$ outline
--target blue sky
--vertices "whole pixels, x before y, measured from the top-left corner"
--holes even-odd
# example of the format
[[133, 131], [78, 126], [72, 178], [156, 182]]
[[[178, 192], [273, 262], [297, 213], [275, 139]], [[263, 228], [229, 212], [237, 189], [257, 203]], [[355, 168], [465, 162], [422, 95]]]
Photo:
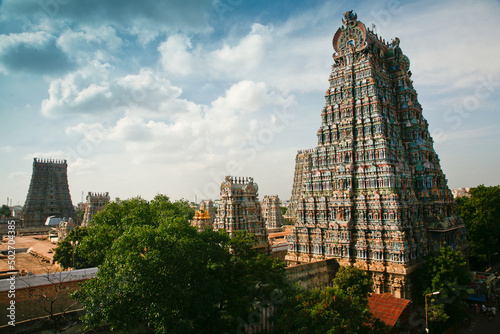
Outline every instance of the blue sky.
[[0, 152], [0, 203], [11, 197], [13, 204], [24, 204], [29, 185], [34, 157], [68, 159], [70, 190], [74, 204], [82, 200], [82, 192], [109, 192], [112, 197], [128, 198], [139, 195], [149, 200], [159, 192], [175, 199], [216, 198], [224, 175], [252, 176], [259, 185], [260, 196], [278, 194], [282, 200], [290, 198], [296, 150], [314, 147], [332, 62], [331, 41], [345, 11], [353, 9], [367, 26], [375, 25], [378, 34], [387, 40], [399, 37], [403, 51], [411, 61], [412, 78], [435, 141], [435, 147], [451, 188], [500, 184], [499, 126], [500, 48], [497, 19], [500, 9], [499, 1], [312, 1], [228, 0], [148, 1], [2, 0], [0, 4]]

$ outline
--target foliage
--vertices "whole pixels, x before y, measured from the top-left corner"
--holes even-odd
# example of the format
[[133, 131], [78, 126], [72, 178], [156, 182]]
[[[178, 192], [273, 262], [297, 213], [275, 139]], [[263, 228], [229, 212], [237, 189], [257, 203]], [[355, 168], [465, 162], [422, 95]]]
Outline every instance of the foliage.
[[58, 262], [63, 268], [74, 268], [78, 269], [90, 267], [91, 265], [83, 254], [81, 250], [78, 246], [84, 238], [88, 236], [88, 228], [84, 227], [77, 227], [69, 233], [65, 239], [60, 242], [54, 252], [54, 260]]
[[[87, 228], [85, 236], [80, 234], [78, 239], [75, 235], [68, 237], [68, 241], [77, 240], [80, 242], [75, 248], [75, 267], [78, 268], [98, 266], [103, 263], [105, 258], [113, 243], [117, 239], [126, 231], [134, 226], [158, 226], [161, 222], [178, 217], [187, 220], [192, 218], [194, 214], [194, 210], [189, 206], [188, 202], [183, 200], [172, 203], [167, 196], [162, 195], [158, 195], [150, 202], [139, 197], [123, 200], [117, 199], [107, 204], [104, 210], [95, 215]], [[72, 263], [73, 248], [63, 241], [56, 249], [57, 260], [65, 268], [70, 267]], [[71, 247], [71, 251], [68, 251], [68, 247]], [[76, 259], [77, 255], [79, 260]]]
[[457, 209], [458, 213], [465, 222], [467, 233], [467, 237], [469, 244], [470, 259], [471, 267], [476, 270], [481, 270], [490, 265], [490, 256], [493, 260], [496, 255], [500, 253], [500, 186], [492, 186], [488, 187], [481, 185], [470, 190], [470, 198], [462, 197], [456, 199]]
[[85, 212], [86, 211], [80, 208], [78, 208], [75, 210], [76, 214], [76, 223], [77, 225], [81, 225], [82, 224]]
[[334, 288], [307, 290], [296, 288], [288, 293], [289, 297], [284, 304], [278, 310], [275, 323], [275, 333], [384, 333], [388, 332], [388, 327], [370, 313], [368, 307], [368, 294], [372, 292], [373, 283], [368, 274], [356, 267], [350, 266], [344, 266], [339, 268], [334, 280]]
[[12, 210], [5, 204], [1, 206], [0, 211], [0, 217], [11, 217], [12, 213]]
[[359, 300], [362, 302], [367, 300], [368, 294], [372, 292], [373, 282], [367, 273], [356, 267], [352, 266], [341, 266], [338, 271], [333, 281], [336, 286], [347, 295], [351, 297]]
[[287, 211], [287, 207], [280, 207], [282, 215], [284, 216], [285, 215]]
[[[83, 305], [86, 311], [85, 320], [90, 328], [109, 323], [113, 329], [128, 331], [144, 323], [156, 333], [219, 333], [238, 326], [238, 319], [245, 318], [259, 307], [259, 302], [269, 299], [275, 290], [284, 287], [284, 265], [252, 250], [253, 243], [251, 237], [243, 233], [230, 238], [225, 231], [205, 230], [201, 232], [189, 225], [188, 218], [193, 215], [184, 202], [171, 203], [165, 196], [158, 196], [149, 203], [139, 198], [111, 203], [101, 213], [97, 214], [88, 230], [88, 236], [83, 238], [83, 249], [90, 260], [102, 263], [95, 278], [85, 282], [75, 296]], [[95, 247], [105, 247], [92, 255], [91, 250]]]
[[[463, 302], [467, 294], [466, 290], [471, 280], [466, 262], [459, 250], [454, 250], [448, 247], [443, 247], [438, 254], [431, 255], [425, 264], [413, 274], [412, 281], [414, 285], [417, 302], [424, 305], [426, 294], [429, 308], [429, 322], [434, 322], [430, 327], [434, 327], [434, 332], [438, 329], [443, 329], [463, 319], [465, 315], [465, 310]], [[439, 292], [438, 295], [428, 295], [434, 292]]]
[[282, 306], [278, 310], [278, 314], [275, 320], [274, 333], [284, 333], [305, 334], [316, 333], [320, 334], [327, 333], [388, 333], [388, 328], [382, 322], [374, 317], [369, 311], [366, 300], [349, 295], [336, 286], [332, 288], [318, 289], [309, 290], [301, 289], [295, 290]]

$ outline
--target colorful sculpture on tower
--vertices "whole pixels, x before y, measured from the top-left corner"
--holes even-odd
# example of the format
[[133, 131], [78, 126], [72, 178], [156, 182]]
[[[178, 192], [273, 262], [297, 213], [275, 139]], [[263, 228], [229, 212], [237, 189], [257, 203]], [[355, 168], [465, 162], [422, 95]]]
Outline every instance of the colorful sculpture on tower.
[[318, 143], [315, 149], [299, 151], [297, 155], [293, 190], [289, 209], [295, 220], [295, 226], [289, 237], [290, 246], [286, 259], [290, 265], [317, 261], [335, 257], [341, 265], [356, 265], [372, 274], [376, 293], [390, 292], [397, 297], [410, 298], [409, 280], [408, 275], [419, 266], [422, 257], [444, 246], [460, 249], [466, 256], [467, 248], [464, 224], [456, 213], [452, 194], [448, 187], [425, 120], [412, 83], [409, 59], [402, 53], [398, 37], [389, 43], [370, 30], [351, 11], [344, 14], [343, 25], [333, 36], [334, 62], [329, 80], [330, 84], [325, 96], [326, 103], [321, 113], [321, 125], [317, 133]]

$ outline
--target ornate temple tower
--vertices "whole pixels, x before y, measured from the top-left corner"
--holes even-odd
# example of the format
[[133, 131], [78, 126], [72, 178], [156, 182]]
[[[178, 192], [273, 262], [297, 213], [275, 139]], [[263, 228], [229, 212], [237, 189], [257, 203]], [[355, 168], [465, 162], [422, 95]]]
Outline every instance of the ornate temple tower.
[[200, 206], [199, 208], [200, 212], [202, 210], [207, 212], [209, 216], [210, 224], [213, 224], [215, 220], [215, 215], [214, 202], [211, 200], [203, 200], [200, 202]]
[[292, 195], [287, 209], [286, 216], [292, 223], [296, 222], [297, 207], [299, 199], [305, 188], [305, 178], [306, 174], [310, 171], [312, 167], [311, 154], [313, 150], [302, 150], [297, 153], [294, 175], [294, 178], [292, 191]]
[[326, 103], [321, 113], [321, 125], [317, 133], [318, 143], [316, 149], [298, 152], [297, 163], [310, 159], [311, 164], [301, 176], [295, 176], [291, 202], [296, 201], [296, 224], [289, 238], [289, 250], [286, 260], [291, 265], [335, 257], [341, 265], [353, 264], [373, 274], [376, 293], [390, 292], [397, 297], [410, 297], [410, 284], [408, 275], [419, 266], [421, 257], [444, 246], [460, 249], [466, 256], [467, 250], [464, 224], [456, 213], [453, 198], [433, 147], [433, 142], [412, 84], [409, 59], [402, 53], [397, 37], [390, 44], [365, 27], [352, 11], [344, 14], [343, 25], [334, 35], [333, 44], [335, 51], [329, 87], [325, 95]]
[[86, 198], [84, 217], [83, 216], [82, 226], [87, 226], [92, 219], [94, 215], [105, 208], [106, 204], [110, 203], [110, 197], [108, 192], [104, 193], [95, 193], [89, 192]]
[[23, 211], [22, 217], [24, 226], [43, 226], [47, 217], [51, 216], [71, 218], [76, 219], [76, 214], [72, 203], [68, 185], [67, 170], [67, 164], [66, 160], [38, 159], [34, 157], [33, 166], [33, 171], [30, 185]]
[[199, 209], [201, 210], [195, 210], [195, 214], [192, 220], [191, 221], [191, 225], [197, 228], [198, 228], [199, 231], [203, 231], [205, 229], [213, 229], [213, 224], [212, 219], [208, 211], [203, 209]]
[[267, 234], [264, 220], [261, 214], [260, 204], [258, 198], [258, 186], [251, 177], [244, 178], [238, 177], [226, 176], [224, 181], [221, 185], [221, 199], [218, 206], [214, 226], [215, 229], [224, 229], [231, 235], [236, 231], [246, 231], [255, 235], [257, 243], [257, 248], [261, 248], [266, 254], [268, 250], [267, 238]]
[[283, 216], [281, 212], [281, 202], [278, 196], [277, 195], [273, 196], [265, 196], [261, 204], [261, 209], [262, 215], [266, 224], [266, 229], [280, 229], [284, 224], [284, 220]]

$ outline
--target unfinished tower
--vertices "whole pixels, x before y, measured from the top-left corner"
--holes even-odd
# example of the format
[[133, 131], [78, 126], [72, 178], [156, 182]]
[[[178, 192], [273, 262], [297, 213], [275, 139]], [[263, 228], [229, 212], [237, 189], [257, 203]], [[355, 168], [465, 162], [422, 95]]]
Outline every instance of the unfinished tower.
[[[456, 212], [452, 194], [448, 187], [425, 120], [412, 83], [409, 59], [402, 53], [398, 37], [388, 43], [356, 19], [357, 15], [351, 11], [344, 14], [343, 25], [333, 36], [334, 60], [325, 97], [326, 102], [321, 114], [321, 125], [317, 133], [318, 143], [316, 149], [298, 152], [296, 174], [303, 170], [303, 175], [295, 175], [292, 200], [294, 204], [296, 223], [289, 237], [289, 251], [286, 259], [290, 265], [333, 258], [343, 265], [354, 265], [372, 274], [376, 293], [390, 292], [397, 297], [410, 297], [409, 274], [419, 266], [422, 257], [444, 246], [449, 246], [467, 253], [464, 224]], [[305, 164], [310, 158], [311, 164]]]
[[47, 217], [51, 216], [71, 218], [76, 219], [76, 214], [72, 203], [68, 185], [67, 168], [67, 164], [66, 160], [59, 160], [34, 158], [32, 176], [30, 185], [23, 211], [22, 217], [24, 226], [42, 226]]

